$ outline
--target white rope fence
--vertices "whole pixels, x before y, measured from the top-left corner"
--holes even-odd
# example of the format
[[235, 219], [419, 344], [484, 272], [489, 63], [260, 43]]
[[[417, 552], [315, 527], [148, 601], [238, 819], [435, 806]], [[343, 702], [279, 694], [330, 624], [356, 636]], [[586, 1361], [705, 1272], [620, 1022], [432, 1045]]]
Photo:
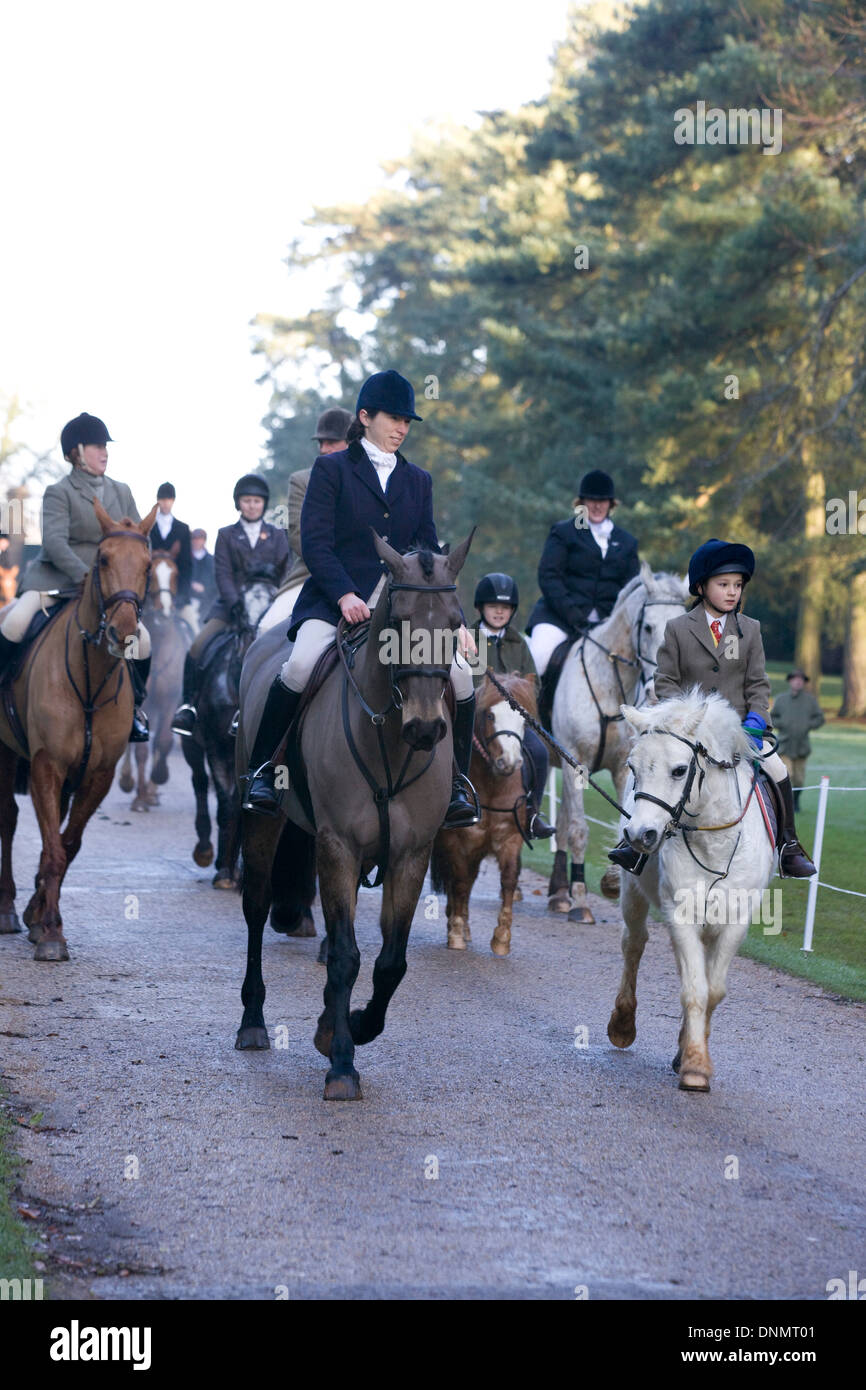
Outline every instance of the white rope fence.
[[[812, 945], [817, 902], [818, 887], [865, 899], [866, 892], [844, 888], [829, 883], [820, 879], [820, 867], [828, 797], [830, 792], [866, 792], [866, 787], [831, 786], [829, 776], [823, 776], [820, 783], [795, 789], [799, 791], [818, 790], [819, 795], [814, 844], [812, 859], [816, 867], [816, 874], [809, 879], [809, 885], [802, 952], [813, 953]], [[556, 823], [559, 798], [555, 768], [550, 770], [547, 787], [550, 824]], [[586, 819], [594, 824], [615, 832], [618, 826], [586, 814]], [[558, 841], [554, 838], [554, 846], [558, 849]]]

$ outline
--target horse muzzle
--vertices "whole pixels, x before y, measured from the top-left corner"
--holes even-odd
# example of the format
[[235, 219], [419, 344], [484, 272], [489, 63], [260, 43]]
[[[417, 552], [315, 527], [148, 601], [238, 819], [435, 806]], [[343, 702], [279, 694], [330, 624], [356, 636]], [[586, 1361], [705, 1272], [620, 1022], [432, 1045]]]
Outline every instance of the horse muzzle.
[[632, 848], [641, 853], [649, 854], [657, 850], [662, 840], [662, 835], [659, 830], [651, 826], [635, 826], [632, 820], [625, 831], [625, 837]]
[[428, 751], [444, 738], [447, 727], [445, 719], [440, 716], [430, 719], [423, 719], [417, 716], [411, 718], [404, 723], [402, 730], [402, 738], [412, 748], [418, 751]]

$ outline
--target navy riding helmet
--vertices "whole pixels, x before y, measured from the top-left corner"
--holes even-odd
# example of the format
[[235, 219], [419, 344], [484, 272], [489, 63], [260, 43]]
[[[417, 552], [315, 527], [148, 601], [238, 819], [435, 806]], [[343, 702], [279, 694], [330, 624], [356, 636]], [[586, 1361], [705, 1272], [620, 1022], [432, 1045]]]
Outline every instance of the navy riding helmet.
[[489, 573], [480, 580], [477, 585], [474, 598], [474, 606], [480, 611], [484, 605], [502, 603], [510, 605], [516, 610], [519, 604], [519, 593], [517, 584], [511, 576], [503, 573]]
[[70, 456], [79, 445], [84, 446], [92, 445], [103, 446], [113, 441], [104, 422], [99, 418], [84, 412], [64, 426], [60, 436], [61, 449], [65, 457]]
[[749, 582], [754, 573], [756, 561], [753, 551], [746, 545], [723, 541], [716, 538], [711, 538], [700, 546], [691, 557], [688, 570], [689, 592], [694, 595], [698, 595], [698, 586], [713, 576], [724, 573], [740, 573], [743, 577], [744, 585]]
[[420, 421], [423, 419], [415, 411], [415, 399], [413, 387], [408, 380], [392, 369], [374, 374], [363, 383], [357, 399], [356, 408], [356, 416], [363, 409], [370, 411], [383, 411], [396, 417]]
[[239, 497], [245, 495], [262, 497], [267, 504], [270, 495], [268, 483], [259, 473], [249, 473], [239, 478], [233, 490], [233, 499], [236, 507], [239, 511]]

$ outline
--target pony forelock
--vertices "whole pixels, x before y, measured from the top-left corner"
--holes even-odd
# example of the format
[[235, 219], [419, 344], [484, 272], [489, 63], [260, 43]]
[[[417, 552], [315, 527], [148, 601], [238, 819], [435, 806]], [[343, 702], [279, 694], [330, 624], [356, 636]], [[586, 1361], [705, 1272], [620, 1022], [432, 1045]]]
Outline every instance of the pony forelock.
[[694, 686], [682, 695], [661, 702], [655, 706], [645, 706], [640, 710], [645, 724], [644, 733], [663, 730], [702, 745], [715, 760], [729, 761], [735, 753], [746, 759], [755, 751], [750, 738], [743, 730], [740, 717], [730, 704], [718, 693], [704, 693], [699, 686]]

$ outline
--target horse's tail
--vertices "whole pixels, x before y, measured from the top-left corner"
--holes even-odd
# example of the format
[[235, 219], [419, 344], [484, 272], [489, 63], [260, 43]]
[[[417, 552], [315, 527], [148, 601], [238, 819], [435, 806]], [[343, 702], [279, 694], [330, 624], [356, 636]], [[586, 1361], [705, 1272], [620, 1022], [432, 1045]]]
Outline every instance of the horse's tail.
[[29, 783], [30, 761], [20, 756], [16, 766], [15, 775], [14, 794], [23, 796], [28, 794], [29, 788]]
[[448, 858], [437, 837], [434, 841], [430, 863], [431, 886], [435, 893], [447, 892], [448, 886]]

